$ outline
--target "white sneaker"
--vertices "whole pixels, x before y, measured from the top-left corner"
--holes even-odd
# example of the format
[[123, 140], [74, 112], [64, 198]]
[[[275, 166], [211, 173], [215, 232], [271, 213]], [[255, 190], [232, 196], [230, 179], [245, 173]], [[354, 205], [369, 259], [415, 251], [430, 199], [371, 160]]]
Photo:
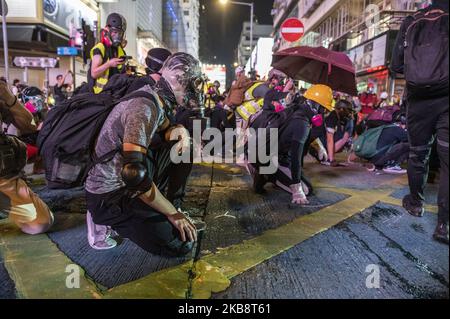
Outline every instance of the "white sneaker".
[[396, 166], [389, 166], [384, 168], [383, 170], [385, 173], [394, 174], [403, 174], [407, 173], [407, 171], [406, 169], [402, 169], [399, 165], [394, 165]]
[[117, 242], [110, 237], [113, 231], [110, 226], [99, 225], [95, 224], [92, 219], [91, 213], [88, 211], [86, 215], [87, 229], [88, 227], [87, 234], [89, 244], [93, 249], [100, 250], [106, 250], [111, 249], [117, 246]]

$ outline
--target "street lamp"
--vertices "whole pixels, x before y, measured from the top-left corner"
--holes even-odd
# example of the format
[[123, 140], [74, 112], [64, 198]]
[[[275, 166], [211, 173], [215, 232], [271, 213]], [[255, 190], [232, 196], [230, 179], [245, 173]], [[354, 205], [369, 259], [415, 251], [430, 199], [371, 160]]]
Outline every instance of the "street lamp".
[[228, 3], [232, 4], [239, 5], [249, 6], [251, 10], [250, 17], [250, 49], [251, 47], [250, 54], [250, 66], [251, 70], [253, 70], [252, 51], [251, 51], [253, 48], [253, 25], [254, 7], [254, 3], [239, 2], [235, 1], [223, 0], [219, 0], [219, 2], [223, 5], [227, 5]]

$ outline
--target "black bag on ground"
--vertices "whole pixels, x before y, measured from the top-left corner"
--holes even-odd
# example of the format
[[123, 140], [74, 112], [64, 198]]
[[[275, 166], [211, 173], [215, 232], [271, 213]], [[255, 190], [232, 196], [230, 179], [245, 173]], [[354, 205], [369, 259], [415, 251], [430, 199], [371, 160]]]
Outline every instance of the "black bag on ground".
[[120, 98], [120, 92], [125, 93], [127, 88], [122, 82], [121, 90], [106, 90], [100, 94], [88, 93], [79, 94], [50, 111], [38, 136], [37, 145], [45, 163], [45, 173], [48, 187], [52, 189], [63, 189], [77, 187], [83, 185], [89, 170], [94, 164], [112, 159], [116, 151], [105, 155], [100, 158], [96, 158], [94, 150], [97, 137], [103, 125], [114, 106], [123, 101], [139, 97], [144, 97], [156, 102], [153, 95], [144, 91], [135, 92]]
[[408, 27], [405, 35], [404, 52], [405, 76], [407, 84], [408, 92], [415, 95], [428, 96], [438, 95], [444, 92], [448, 92], [449, 78], [449, 15], [441, 10], [433, 10], [429, 11], [420, 11], [413, 16], [414, 20]]

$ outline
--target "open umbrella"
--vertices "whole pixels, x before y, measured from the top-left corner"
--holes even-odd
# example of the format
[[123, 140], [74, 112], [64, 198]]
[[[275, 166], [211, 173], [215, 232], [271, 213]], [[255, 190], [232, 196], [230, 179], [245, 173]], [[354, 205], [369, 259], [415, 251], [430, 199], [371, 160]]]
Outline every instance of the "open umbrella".
[[313, 47], [304, 46], [289, 48], [278, 52], [273, 55], [272, 67], [283, 72], [292, 78], [297, 80], [301, 80], [315, 84], [324, 84], [329, 86], [334, 90], [346, 93], [354, 96], [357, 95], [355, 73], [355, 69], [349, 57], [344, 53], [329, 50], [323, 47]]

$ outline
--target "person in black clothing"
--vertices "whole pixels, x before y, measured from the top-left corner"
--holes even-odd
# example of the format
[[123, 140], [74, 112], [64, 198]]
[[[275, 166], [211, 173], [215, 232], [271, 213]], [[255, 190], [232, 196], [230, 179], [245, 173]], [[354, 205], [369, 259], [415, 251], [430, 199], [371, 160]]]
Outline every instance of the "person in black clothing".
[[57, 84], [53, 87], [55, 101], [55, 105], [58, 105], [63, 102], [67, 99], [67, 94], [64, 89], [65, 85], [67, 84], [66, 82], [66, 78], [69, 74], [73, 73], [69, 70], [64, 76], [61, 74], [57, 75], [56, 80], [57, 80]]
[[353, 134], [354, 126], [354, 122], [352, 114], [353, 109], [351, 103], [345, 100], [339, 100], [335, 106], [336, 110], [332, 111], [325, 119], [326, 141], [321, 141], [327, 146], [328, 160], [332, 166], [336, 164], [335, 158], [335, 154], [343, 150], [344, 148], [349, 142]]
[[[408, 131], [411, 151], [408, 163], [408, 176], [410, 193], [403, 198], [403, 206], [407, 212], [414, 216], [421, 217], [424, 213], [424, 190], [429, 169], [429, 158], [434, 139], [437, 137], [437, 150], [439, 155], [441, 167], [438, 201], [439, 210], [437, 226], [433, 236], [437, 240], [449, 244], [449, 238], [448, 224], [449, 218], [449, 176], [448, 167], [449, 145], [449, 102], [448, 87], [443, 91], [425, 96], [421, 94], [415, 94], [412, 87], [407, 87], [407, 117]], [[411, 15], [404, 20], [395, 44], [392, 59], [391, 70], [397, 73], [404, 74], [408, 63], [405, 53], [406, 32], [415, 20]], [[441, 10], [448, 14], [444, 18], [448, 24], [449, 0], [434, 0], [431, 5], [420, 12], [428, 13], [434, 10]], [[448, 49], [448, 25], [447, 23], [446, 34], [435, 35], [447, 40], [447, 51]], [[437, 49], [430, 46], [430, 50]]]
[[[387, 173], [400, 174], [406, 173], [406, 171], [399, 166], [408, 159], [410, 150], [406, 126], [406, 120], [405, 116], [398, 116], [395, 120], [395, 124], [384, 125], [383, 131], [381, 133], [377, 142], [377, 150], [379, 150], [378, 154], [371, 158], [367, 158], [373, 166], [367, 169], [370, 171], [382, 170]], [[364, 123], [356, 127], [356, 132], [359, 136], [364, 133]]]
[[[260, 128], [278, 128], [278, 157], [279, 165], [277, 171], [273, 174], [261, 174], [258, 170], [264, 165], [259, 162], [248, 164], [248, 169], [252, 173], [254, 190], [258, 193], [265, 193], [264, 186], [267, 182], [273, 183], [292, 194], [292, 203], [302, 205], [310, 203], [306, 196], [310, 193], [311, 187], [310, 183], [306, 180], [302, 171], [304, 150], [307, 143], [312, 125], [322, 125], [323, 114], [325, 113], [325, 109], [332, 110], [332, 89], [324, 85], [315, 85], [305, 92], [304, 97], [283, 111], [277, 113], [266, 111], [255, 120], [250, 126], [256, 130]], [[257, 140], [258, 148], [260, 143], [267, 143], [258, 136]], [[253, 158], [249, 152], [248, 159]]]

